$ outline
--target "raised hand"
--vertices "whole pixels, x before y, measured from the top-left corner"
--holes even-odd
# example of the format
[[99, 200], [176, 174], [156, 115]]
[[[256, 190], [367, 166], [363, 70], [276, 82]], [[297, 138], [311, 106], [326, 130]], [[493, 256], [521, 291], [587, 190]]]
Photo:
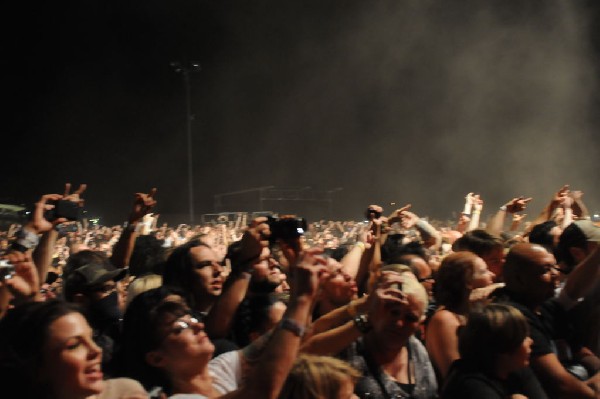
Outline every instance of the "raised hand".
[[15, 273], [11, 278], [0, 281], [0, 286], [5, 285], [16, 298], [20, 300], [26, 300], [35, 299], [39, 293], [40, 286], [38, 272], [32, 260], [30, 251], [25, 252], [13, 251], [8, 254], [5, 258], [9, 262], [15, 267]]
[[319, 291], [320, 284], [325, 281], [328, 276], [327, 266], [327, 260], [319, 255], [323, 253], [323, 250], [319, 248], [312, 248], [302, 252], [291, 270], [291, 294], [293, 298], [305, 297], [311, 300], [315, 299]]
[[270, 227], [267, 222], [267, 217], [258, 217], [253, 220], [243, 234], [241, 241], [241, 245], [242, 245], [240, 258], [243, 262], [247, 262], [260, 256], [263, 248], [269, 246], [269, 238], [271, 234]]
[[81, 197], [81, 194], [87, 189], [87, 185], [85, 184], [80, 184], [79, 188], [72, 193], [70, 193], [71, 187], [71, 183], [66, 183], [65, 185], [65, 189], [63, 197], [64, 200], [75, 202], [80, 206], [84, 206], [84, 201]]
[[387, 312], [388, 312], [396, 305], [406, 304], [408, 301], [406, 295], [402, 290], [402, 287], [407, 278], [414, 278], [408, 273], [400, 274], [393, 272], [383, 272], [379, 279], [379, 281], [370, 295], [367, 300], [369, 306], [368, 315], [370, 320], [375, 320], [381, 317]]
[[563, 203], [565, 197], [569, 195], [570, 193], [569, 189], [570, 185], [565, 185], [559, 189], [554, 195], [552, 199], [552, 203], [554, 206], [558, 206]]
[[27, 228], [31, 229], [37, 234], [45, 233], [52, 230], [57, 225], [69, 221], [65, 218], [60, 218], [50, 221], [45, 218], [45, 212], [55, 208], [55, 205], [48, 203], [62, 200], [71, 201], [76, 203], [80, 206], [83, 206], [84, 201], [81, 197], [81, 195], [86, 189], [87, 185], [83, 184], [74, 192], [70, 194], [71, 184], [66, 182], [65, 187], [64, 195], [56, 194], [46, 194], [42, 196], [38, 202], [36, 202], [31, 221], [27, 224]]
[[407, 211], [403, 211], [401, 215], [401, 221], [402, 227], [406, 229], [410, 229], [414, 227], [415, 225], [420, 219], [415, 213]]
[[481, 211], [483, 207], [483, 200], [478, 193], [477, 195], [472, 195], [472, 200], [473, 210], [477, 211]]
[[512, 223], [521, 223], [527, 216], [527, 214], [513, 214], [512, 217]]
[[135, 223], [141, 220], [146, 215], [150, 213], [157, 202], [154, 198], [157, 191], [157, 188], [152, 188], [149, 193], [136, 193], [131, 214], [130, 213], [129, 223]]
[[525, 196], [522, 196], [514, 198], [505, 204], [506, 210], [507, 212], [513, 214], [517, 212], [520, 212], [526, 209], [527, 205], [532, 199], [531, 197], [527, 198], [523, 197]]

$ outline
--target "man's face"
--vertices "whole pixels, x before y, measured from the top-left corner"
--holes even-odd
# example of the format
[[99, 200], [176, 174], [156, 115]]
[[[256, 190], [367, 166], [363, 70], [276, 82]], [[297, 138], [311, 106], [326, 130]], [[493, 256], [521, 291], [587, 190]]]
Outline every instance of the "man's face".
[[556, 266], [556, 261], [553, 255], [540, 246], [533, 246], [529, 252], [528, 256], [531, 263], [530, 267], [523, 269], [526, 285], [532, 294], [539, 298], [541, 301], [552, 297], [557, 286], [558, 282], [558, 272]]
[[117, 283], [113, 280], [108, 280], [98, 287], [92, 290], [90, 297], [92, 302], [97, 302], [109, 296], [114, 292], [119, 293], [119, 288]]
[[194, 269], [193, 271], [194, 279], [193, 284], [194, 290], [203, 295], [214, 296], [218, 296], [222, 293], [223, 283], [223, 268], [215, 252], [211, 249], [205, 246], [198, 246], [190, 249], [190, 255]]
[[272, 257], [269, 247], [264, 247], [258, 260], [252, 264], [253, 273], [252, 278], [254, 282], [267, 283], [273, 286], [273, 288], [278, 286], [282, 282], [281, 273], [278, 262]]

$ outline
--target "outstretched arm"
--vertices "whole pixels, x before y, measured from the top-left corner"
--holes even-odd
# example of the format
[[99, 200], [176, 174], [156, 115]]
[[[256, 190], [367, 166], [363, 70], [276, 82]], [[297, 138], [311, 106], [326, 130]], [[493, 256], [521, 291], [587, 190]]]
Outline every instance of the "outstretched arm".
[[471, 215], [471, 219], [467, 231], [476, 230], [479, 226], [481, 212], [483, 208], [483, 201], [480, 197], [480, 195], [473, 195], [472, 198], [473, 206]]
[[246, 295], [252, 276], [252, 262], [258, 260], [263, 249], [269, 243], [263, 239], [270, 235], [270, 229], [266, 218], [261, 217], [254, 220], [250, 226], [244, 233], [241, 243], [242, 247], [241, 249], [240, 264], [235, 266], [234, 271], [228, 278], [225, 289], [211, 309], [205, 321], [205, 325], [207, 333], [212, 339], [225, 337], [229, 333], [232, 326], [236, 311]]
[[280, 324], [274, 331], [268, 344], [261, 356], [257, 365], [251, 370], [246, 383], [241, 389], [224, 396], [224, 398], [262, 398], [273, 399], [277, 398], [297, 356], [306, 321], [309, 317], [312, 306], [317, 294], [320, 281], [325, 277], [326, 269], [326, 260], [318, 256], [321, 250], [308, 250], [300, 254], [297, 264], [293, 265], [291, 295], [288, 307]]
[[55, 249], [56, 241], [58, 237], [58, 233], [54, 228], [61, 223], [68, 222], [66, 218], [61, 217], [50, 220], [46, 219], [45, 212], [54, 208], [53, 202], [62, 200], [66, 201], [70, 201], [82, 207], [84, 201], [81, 197], [82, 193], [86, 190], [87, 184], [81, 184], [78, 189], [70, 194], [71, 184], [66, 182], [64, 195], [54, 194], [47, 194], [42, 196], [40, 200], [36, 203], [32, 219], [24, 228], [41, 236], [39, 243], [33, 252], [32, 256], [34, 264], [37, 266], [39, 279], [42, 283], [45, 281], [48, 270], [52, 262], [52, 255]]
[[487, 232], [493, 235], [499, 236], [504, 229], [504, 225], [505, 219], [506, 214], [510, 214], [514, 215], [515, 213], [520, 212], [526, 209], [527, 205], [533, 198], [526, 198], [521, 196], [512, 199], [499, 208], [495, 215], [491, 218], [487, 228]]
[[114, 246], [111, 258], [111, 263], [118, 268], [123, 268], [128, 266], [135, 244], [137, 238], [136, 227], [146, 214], [150, 213], [157, 202], [154, 198], [156, 192], [156, 188], [152, 188], [148, 194], [144, 193], [136, 193], [132, 211], [129, 217], [127, 226], [123, 230], [118, 241]]

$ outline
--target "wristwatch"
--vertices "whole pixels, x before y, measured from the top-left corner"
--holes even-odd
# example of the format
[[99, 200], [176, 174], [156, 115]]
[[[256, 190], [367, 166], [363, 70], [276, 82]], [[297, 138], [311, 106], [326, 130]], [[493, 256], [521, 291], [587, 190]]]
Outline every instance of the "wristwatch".
[[369, 321], [367, 314], [360, 314], [353, 318], [354, 323], [356, 327], [360, 332], [364, 334], [368, 332], [372, 329], [372, 326]]
[[295, 321], [288, 318], [283, 318], [279, 324], [279, 328], [287, 330], [291, 332], [298, 337], [303, 337], [306, 329]]

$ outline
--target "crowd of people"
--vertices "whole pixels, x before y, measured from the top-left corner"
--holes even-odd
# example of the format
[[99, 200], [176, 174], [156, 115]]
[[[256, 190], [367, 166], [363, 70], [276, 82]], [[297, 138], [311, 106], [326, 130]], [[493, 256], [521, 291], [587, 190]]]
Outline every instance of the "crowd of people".
[[271, 398], [275, 399], [428, 398], [600, 398], [600, 231], [582, 201], [583, 193], [565, 186], [556, 191], [538, 217], [526, 224], [524, 212], [532, 198], [515, 197], [493, 210], [485, 223], [481, 220], [483, 197], [469, 192], [457, 221], [439, 222], [418, 216], [410, 204], [385, 214], [382, 206], [369, 205], [361, 221], [322, 221], [310, 223], [295, 215], [251, 216], [242, 213], [201, 225], [167, 226], [156, 213], [157, 190], [136, 194], [123, 226], [101, 226], [80, 218], [85, 184], [72, 192], [68, 183], [63, 194], [42, 194], [28, 221], [0, 233], [0, 372], [2, 397], [67, 399], [100, 398]]

